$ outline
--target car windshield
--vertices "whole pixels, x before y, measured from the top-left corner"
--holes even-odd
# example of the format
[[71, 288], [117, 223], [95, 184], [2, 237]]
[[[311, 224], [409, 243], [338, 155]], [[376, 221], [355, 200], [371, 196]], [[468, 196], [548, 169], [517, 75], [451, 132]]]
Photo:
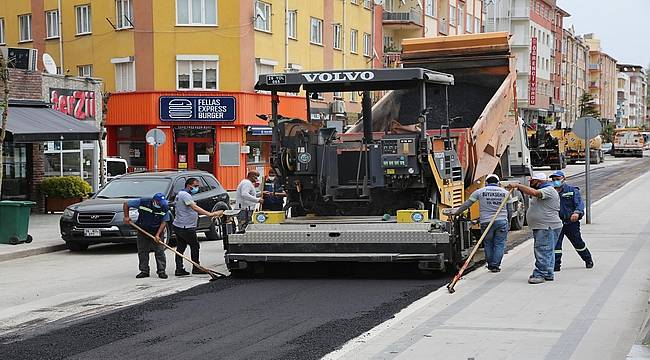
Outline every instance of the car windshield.
[[166, 193], [170, 183], [170, 179], [145, 179], [123, 178], [121, 179], [116, 179], [110, 182], [102, 189], [96, 195], [97, 198], [133, 198], [150, 197], [158, 192]]

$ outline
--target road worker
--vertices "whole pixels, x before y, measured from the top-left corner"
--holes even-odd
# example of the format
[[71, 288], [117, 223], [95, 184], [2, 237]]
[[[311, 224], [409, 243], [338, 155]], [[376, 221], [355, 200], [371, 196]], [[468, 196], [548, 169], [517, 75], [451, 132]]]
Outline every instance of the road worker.
[[535, 267], [532, 274], [527, 281], [531, 284], [540, 284], [545, 282], [554, 280], [554, 248], [562, 228], [562, 222], [559, 217], [560, 205], [560, 198], [552, 183], [544, 173], [534, 173], [530, 180], [530, 186], [514, 183], [506, 185], [506, 189], [516, 189], [530, 196], [530, 202], [527, 214], [527, 220], [529, 227], [533, 230], [534, 242]]
[[258, 180], [260, 175], [258, 171], [252, 170], [247, 173], [246, 179], [241, 180], [236, 190], [235, 203], [235, 209], [241, 210], [238, 216], [238, 223], [239, 231], [243, 231], [252, 219], [252, 214], [258, 204], [263, 204], [264, 200], [263, 197], [259, 197], [255, 188], [255, 184]]
[[[468, 200], [459, 207], [454, 209], [447, 209], [442, 212], [448, 215], [457, 215], [470, 208], [472, 204], [478, 201], [480, 210], [480, 222], [481, 230], [483, 233], [508, 194], [508, 191], [499, 186], [499, 176], [492, 174], [487, 176], [485, 181], [486, 186], [475, 191], [471, 194]], [[509, 228], [510, 210], [510, 206], [504, 206], [500, 211], [485, 237], [483, 243], [488, 270], [495, 273], [500, 271], [501, 262], [504, 254], [506, 241]]]
[[282, 211], [283, 207], [284, 199], [286, 195], [282, 185], [277, 181], [276, 171], [273, 169], [271, 169], [264, 183], [263, 193], [263, 197], [264, 201], [262, 205], [262, 210], [269, 211]]
[[[129, 200], [123, 203], [124, 221], [127, 224], [131, 224], [132, 220], [129, 215], [129, 208], [138, 209], [138, 216], [136, 224], [149, 234], [153, 235], [158, 242], [166, 241], [161, 237], [165, 230], [166, 224], [171, 218], [168, 203], [163, 193], [156, 193], [153, 197]], [[149, 252], [154, 251], [157, 268], [158, 277], [162, 279], [167, 279], [168, 277], [165, 271], [166, 265], [166, 258], [164, 252], [165, 248], [162, 244], [153, 242], [146, 234], [138, 232], [137, 243], [140, 273], [135, 278], [145, 278], [150, 276], [149, 259]]]
[[563, 223], [563, 226], [555, 247], [555, 260], [554, 271], [561, 271], [562, 247], [564, 235], [568, 238], [580, 257], [585, 263], [586, 268], [592, 268], [594, 264], [591, 254], [581, 235], [580, 226], [580, 221], [584, 215], [584, 204], [578, 187], [571, 186], [565, 183], [565, 174], [561, 171], [557, 171], [551, 175], [555, 189], [559, 192], [560, 198], [560, 217]]

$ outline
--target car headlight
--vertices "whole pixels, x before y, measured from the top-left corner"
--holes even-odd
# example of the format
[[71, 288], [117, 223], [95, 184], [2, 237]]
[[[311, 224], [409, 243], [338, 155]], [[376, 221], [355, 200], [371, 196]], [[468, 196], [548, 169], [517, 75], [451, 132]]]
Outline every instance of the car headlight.
[[132, 220], [136, 220], [137, 219], [139, 215], [139, 211], [135, 209], [131, 209], [130, 211], [129, 209], [129, 216]]
[[72, 219], [74, 216], [74, 211], [70, 208], [66, 208], [63, 213], [62, 216], [62, 218], [67, 219]]

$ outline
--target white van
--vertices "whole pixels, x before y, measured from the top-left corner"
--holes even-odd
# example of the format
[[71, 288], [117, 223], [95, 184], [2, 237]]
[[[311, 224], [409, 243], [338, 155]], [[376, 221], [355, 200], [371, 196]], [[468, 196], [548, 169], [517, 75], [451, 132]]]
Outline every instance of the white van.
[[117, 157], [109, 157], [104, 159], [106, 174], [106, 178], [108, 182], [127, 173], [128, 166], [127, 160]]

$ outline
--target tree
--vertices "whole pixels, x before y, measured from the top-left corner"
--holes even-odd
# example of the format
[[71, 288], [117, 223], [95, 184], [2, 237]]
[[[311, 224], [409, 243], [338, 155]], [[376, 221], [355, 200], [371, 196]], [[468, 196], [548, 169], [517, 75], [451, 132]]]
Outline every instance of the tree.
[[6, 132], [8, 113], [9, 85], [8, 60], [3, 57], [2, 52], [0, 52], [0, 84], [3, 90], [3, 94], [0, 106], [2, 109], [2, 119], [0, 127], [0, 199], [2, 194], [2, 183], [4, 167], [4, 143]]
[[579, 104], [579, 111], [580, 117], [588, 117], [586, 116], [593, 117], [599, 119], [600, 117], [600, 113], [597, 107], [594, 103], [594, 97], [590, 93], [586, 92], [580, 97]]

